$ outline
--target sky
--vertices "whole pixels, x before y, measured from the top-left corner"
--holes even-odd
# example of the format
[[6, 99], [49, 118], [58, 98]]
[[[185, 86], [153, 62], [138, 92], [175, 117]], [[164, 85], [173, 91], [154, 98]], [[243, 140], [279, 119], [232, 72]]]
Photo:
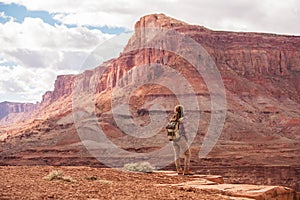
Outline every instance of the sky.
[[299, 21], [300, 17], [300, 0], [287, 0], [283, 1], [275, 0], [168, 0], [75, 0], [53, 0], [49, 1], [35, 0], [0, 0], [0, 101], [23, 102], [32, 102], [41, 101], [43, 93], [52, 89], [57, 75], [64, 74], [78, 74], [83, 70], [82, 65], [89, 54], [99, 45], [105, 41], [128, 30], [133, 30], [135, 22], [145, 15], [155, 13], [162, 13], [188, 23], [202, 25], [210, 29], [217, 30], [255, 32], [262, 32], [293, 35], [300, 35]]

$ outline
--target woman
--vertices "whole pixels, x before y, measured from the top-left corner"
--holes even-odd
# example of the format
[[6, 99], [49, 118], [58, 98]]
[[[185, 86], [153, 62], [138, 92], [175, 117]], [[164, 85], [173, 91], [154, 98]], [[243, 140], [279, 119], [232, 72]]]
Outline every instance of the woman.
[[[179, 105], [176, 105], [174, 109], [174, 114], [171, 120], [171, 121], [175, 121], [178, 122], [177, 125], [177, 131], [179, 131], [179, 136], [178, 138], [173, 140], [173, 146], [175, 154], [175, 163], [178, 175], [182, 174], [185, 175], [193, 175], [189, 168], [190, 166], [190, 161], [191, 153], [188, 144], [188, 140], [186, 136], [184, 128], [183, 111], [183, 106]], [[180, 162], [180, 151], [184, 151], [184, 171], [182, 170]]]

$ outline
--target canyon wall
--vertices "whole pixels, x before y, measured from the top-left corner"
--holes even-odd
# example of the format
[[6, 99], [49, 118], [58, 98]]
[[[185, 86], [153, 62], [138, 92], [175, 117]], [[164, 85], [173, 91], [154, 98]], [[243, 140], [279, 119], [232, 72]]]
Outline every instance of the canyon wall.
[[58, 75], [56, 79], [54, 85], [54, 90], [52, 91], [48, 91], [43, 95], [41, 105], [46, 105], [51, 103], [55, 101], [64, 96], [68, 96], [71, 95], [73, 87], [75, 77], [77, 76], [73, 75]]
[[6, 116], [11, 113], [18, 113], [31, 112], [37, 109], [38, 105], [39, 104], [27, 103], [19, 103], [7, 102], [3, 102], [1, 103], [0, 104], [0, 120]]
[[[203, 46], [217, 66], [222, 76], [227, 91], [235, 94], [240, 98], [260, 98], [261, 102], [267, 104], [261, 109], [270, 110], [281, 110], [275, 108], [277, 105], [270, 104], [266, 97], [271, 96], [278, 100], [289, 99], [300, 104], [300, 37], [260, 33], [246, 33], [217, 31], [213, 31], [201, 26], [190, 25], [162, 14], [144, 16], [135, 24], [135, 32], [124, 49], [119, 58], [108, 61], [95, 69], [84, 72], [79, 76], [84, 77], [85, 83], [85, 88], [91, 87], [91, 85], [96, 84], [95, 92], [99, 93], [115, 86], [129, 70], [136, 66], [139, 66], [151, 63], [157, 63], [170, 66], [177, 70], [186, 77], [199, 92], [203, 94], [208, 93], [205, 84], [200, 76], [196, 76], [192, 66], [186, 61], [173, 53], [158, 49], [141, 49], [138, 51], [127, 51], [140, 40], [142, 30], [149, 28], [163, 28], [177, 31], [184, 34], [193, 39]], [[41, 106], [46, 106], [56, 101], [63, 96], [71, 96], [73, 86], [76, 75], [62, 75], [57, 77], [54, 86], [54, 91], [49, 91], [44, 94], [42, 98]], [[4, 111], [0, 113], [2, 118], [11, 112], [11, 111]], [[102, 71], [103, 66], [108, 67], [101, 77], [98, 76]], [[95, 76], [100, 79], [95, 82]], [[36, 109], [37, 105], [30, 105]], [[23, 112], [23, 108], [18, 109]], [[251, 84], [244, 84], [247, 82]]]
[[[72, 92], [73, 88], [74, 81], [76, 76], [74, 75], [58, 75], [54, 85], [54, 91], [48, 91], [44, 94], [42, 98], [42, 103], [38, 102], [34, 104], [32, 103], [16, 103], [4, 102], [0, 103], [0, 125], [6, 125], [16, 123], [29, 119], [39, 118], [43, 113], [48, 112], [47, 107], [53, 103], [55, 103], [58, 99], [70, 97]], [[66, 109], [62, 107], [58, 109]], [[50, 114], [52, 113], [47, 113]]]
[[[135, 32], [119, 57], [103, 64], [96, 69], [87, 71], [80, 76], [84, 77], [85, 89], [97, 84], [95, 91], [99, 93], [108, 89], [114, 88], [119, 81], [126, 75], [128, 80], [134, 80], [134, 74], [125, 74], [133, 68], [153, 63], [170, 66], [180, 72], [196, 89], [200, 93], [204, 94], [208, 92], [201, 76], [197, 76], [197, 72], [192, 65], [178, 55], [163, 49], [163, 40], [160, 48], [130, 50], [134, 46], [139, 46], [140, 39], [148, 27], [162, 28], [174, 30], [191, 38], [203, 46], [217, 66], [224, 82], [227, 92], [232, 93], [241, 98], [259, 99], [266, 104], [264, 107], [259, 108], [265, 110], [276, 110], [277, 103], [271, 103], [267, 98], [272, 97], [279, 101], [290, 100], [300, 104], [300, 37], [260, 33], [246, 33], [217, 31], [213, 31], [201, 26], [189, 25], [183, 22], [173, 19], [161, 14], [145, 16], [139, 20], [135, 26]], [[101, 77], [97, 76], [102, 73], [102, 68], [107, 68]], [[192, 49], [184, 49], [184, 51], [192, 51]], [[141, 75], [145, 72], [140, 71]], [[98, 82], [94, 81], [99, 78]]]

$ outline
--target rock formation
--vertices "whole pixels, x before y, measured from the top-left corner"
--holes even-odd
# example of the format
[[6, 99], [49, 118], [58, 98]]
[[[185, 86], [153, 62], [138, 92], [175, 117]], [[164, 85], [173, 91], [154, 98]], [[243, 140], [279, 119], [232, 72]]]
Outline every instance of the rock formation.
[[46, 92], [43, 96], [41, 104], [43, 105], [52, 103], [62, 97], [71, 95], [73, 87], [74, 80], [76, 76], [74, 75], [59, 75], [56, 80], [54, 84], [54, 89], [55, 90]]
[[1, 103], [0, 104], [0, 120], [6, 116], [11, 113], [18, 113], [31, 112], [37, 109], [38, 105], [37, 104], [29, 103], [19, 103], [7, 102], [3, 102]]
[[[223, 177], [210, 175], [193, 175], [190, 181], [182, 183], [172, 184], [159, 184], [156, 186], [161, 187], [166, 186], [179, 188], [182, 189], [199, 189], [205, 191], [215, 192], [220, 194], [224, 199], [231, 197], [230, 199], [247, 199], [252, 200], [250, 199], [261, 200], [270, 200], [274, 199], [281, 200], [290, 200], [299, 199], [300, 196], [292, 189], [280, 186], [271, 186], [243, 184], [228, 184], [224, 183]], [[178, 175], [171, 171], [162, 171], [158, 173], [173, 177]]]
[[[82, 165], [89, 164], [98, 165], [96, 161], [85, 151], [81, 144], [75, 129], [72, 116], [72, 98], [73, 86], [78, 88], [78, 82], [83, 91], [92, 93], [95, 101], [95, 113], [102, 128], [106, 131], [107, 137], [125, 150], [139, 152], [146, 152], [160, 148], [165, 142], [164, 132], [152, 143], [148, 143], [143, 140], [134, 140], [135, 147], [130, 146], [130, 137], [125, 135], [118, 127], [110, 112], [112, 99], [111, 95], [117, 85], [131, 85], [133, 78], [147, 77], [161, 74], [158, 68], [148, 74], [139, 67], [153, 63], [170, 66], [188, 80], [194, 89], [199, 102], [201, 117], [196, 137], [192, 146], [192, 164], [195, 168], [209, 170], [210, 168], [223, 175], [231, 172], [240, 178], [237, 182], [243, 182], [248, 176], [239, 171], [242, 166], [249, 167], [246, 171], [255, 174], [248, 179], [259, 180], [261, 184], [274, 184], [273, 179], [268, 177], [264, 179], [258, 176], [270, 176], [269, 172], [265, 174], [266, 166], [274, 166], [280, 175], [276, 179], [276, 183], [292, 187], [300, 192], [299, 177], [293, 175], [299, 172], [300, 116], [300, 36], [279, 35], [262, 33], [245, 33], [218, 31], [213, 31], [201, 26], [191, 25], [168, 17], [162, 14], [143, 16], [135, 26], [135, 32], [119, 57], [108, 61], [93, 70], [88, 70], [78, 75], [69, 75], [59, 76], [56, 81], [54, 91], [45, 93], [38, 110], [34, 111], [23, 123], [0, 129], [0, 139], [3, 143], [3, 149], [0, 153], [2, 157], [2, 164], [16, 164], [16, 157], [19, 163], [58, 164]], [[225, 85], [227, 102], [227, 115], [223, 131], [218, 143], [210, 154], [205, 158], [201, 160], [197, 157], [201, 143], [207, 131], [212, 114], [209, 91], [203, 79], [188, 61], [177, 55], [159, 48], [130, 50], [134, 46], [138, 44], [143, 30], [148, 27], [163, 28], [176, 31], [194, 40], [203, 46], [217, 66]], [[171, 91], [157, 84], [150, 84], [135, 90], [131, 95], [129, 101], [132, 117], [142, 126], [149, 122], [147, 108], [157, 102], [163, 102], [165, 106], [171, 107], [177, 102], [176, 97]], [[286, 167], [291, 168], [292, 175], [284, 174]], [[128, 96], [128, 91], [124, 90], [119, 96]], [[134, 68], [139, 69], [137, 74], [131, 73]], [[186, 89], [179, 87], [182, 96]], [[127, 119], [131, 116], [121, 116]], [[192, 51], [188, 48], [183, 51]]]
[[74, 80], [76, 76], [74, 75], [59, 75], [56, 80], [54, 86], [54, 91], [48, 91], [44, 94], [42, 98], [42, 103], [38, 102], [34, 104], [32, 103], [16, 103], [4, 102], [0, 103], [0, 125], [6, 125], [16, 123], [28, 119], [40, 118], [40, 113], [46, 111], [48, 106], [56, 101], [61, 98], [66, 98], [71, 96], [73, 87]]

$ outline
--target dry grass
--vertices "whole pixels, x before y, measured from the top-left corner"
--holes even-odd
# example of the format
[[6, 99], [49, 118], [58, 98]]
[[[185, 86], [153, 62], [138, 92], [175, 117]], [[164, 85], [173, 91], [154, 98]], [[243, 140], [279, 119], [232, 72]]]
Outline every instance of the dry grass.
[[43, 177], [44, 180], [52, 181], [55, 180], [59, 180], [69, 182], [76, 182], [72, 177], [64, 175], [62, 171], [55, 170], [51, 171], [47, 176]]
[[133, 163], [125, 164], [124, 167], [125, 170], [137, 172], [152, 173], [154, 169], [154, 167], [148, 162], [142, 162], [138, 163]]
[[103, 179], [99, 179], [98, 177], [94, 176], [88, 176], [90, 177], [85, 177], [86, 180], [93, 181], [97, 181], [102, 184], [112, 184], [112, 181], [107, 180]]

